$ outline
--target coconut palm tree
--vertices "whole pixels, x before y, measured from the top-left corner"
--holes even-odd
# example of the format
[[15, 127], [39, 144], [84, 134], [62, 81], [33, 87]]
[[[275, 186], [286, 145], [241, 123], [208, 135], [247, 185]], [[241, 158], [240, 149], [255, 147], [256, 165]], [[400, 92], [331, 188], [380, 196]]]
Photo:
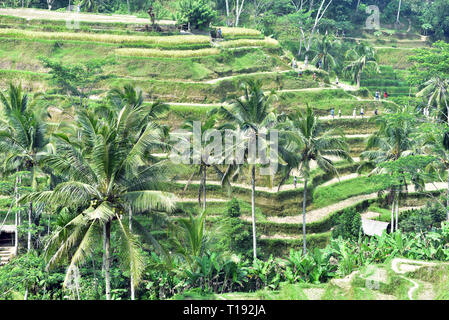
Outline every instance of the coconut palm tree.
[[425, 153], [435, 156], [438, 161], [434, 161], [427, 169], [430, 171], [437, 171], [440, 177], [444, 176], [445, 171], [447, 175], [448, 188], [446, 198], [446, 209], [447, 219], [449, 222], [449, 130], [448, 126], [444, 123], [436, 125], [434, 124], [429, 128], [420, 130], [420, 139], [424, 149]]
[[283, 157], [289, 167], [297, 166], [296, 168], [304, 179], [303, 200], [303, 253], [306, 254], [306, 203], [307, 199], [308, 183], [310, 179], [310, 165], [312, 161], [316, 161], [318, 167], [327, 172], [338, 174], [333, 162], [328, 156], [332, 156], [353, 162], [348, 152], [348, 146], [344, 139], [343, 135], [334, 129], [325, 131], [323, 127], [319, 125], [318, 117], [315, 116], [311, 108], [307, 107], [306, 112], [297, 111], [290, 114], [286, 122], [279, 125], [280, 131], [280, 144], [289, 155]]
[[[238, 129], [242, 135], [241, 140], [245, 141], [249, 144], [258, 145], [258, 140], [261, 134], [274, 126], [276, 119], [272, 105], [272, 101], [275, 96], [273, 92], [267, 95], [263, 92], [261, 80], [247, 80], [240, 85], [243, 91], [243, 97], [239, 97], [235, 98], [231, 107], [229, 110], [222, 107], [217, 111], [223, 116], [224, 120], [228, 121], [234, 125], [234, 129]], [[256, 228], [255, 205], [255, 193], [256, 177], [255, 173], [256, 165], [256, 159], [252, 159], [253, 164], [250, 164], [252, 192], [251, 198], [252, 214], [253, 250], [253, 258], [257, 260]], [[239, 164], [229, 165], [222, 178], [222, 181], [229, 181], [236, 173], [240, 168]], [[248, 147], [245, 150], [245, 156], [248, 160]]]
[[375, 52], [373, 48], [363, 43], [360, 43], [356, 45], [356, 47], [351, 49], [347, 51], [345, 57], [349, 62], [349, 63], [343, 70], [346, 74], [350, 75], [357, 86], [357, 88], [360, 88], [361, 77], [364, 70], [370, 71], [374, 71], [380, 73], [379, 65], [377, 63], [375, 59]]
[[[204, 141], [206, 140], [199, 136], [200, 140], [200, 150], [196, 150], [194, 147], [193, 153], [194, 151], [193, 157], [198, 159], [199, 164], [197, 165], [198, 169], [194, 171], [189, 179], [185, 185], [184, 192], [186, 191], [194, 175], [198, 175], [201, 177], [200, 182], [198, 189], [198, 202], [200, 207], [202, 202], [202, 210], [205, 211], [206, 209], [206, 198], [207, 168], [214, 164], [209, 161], [213, 160], [209, 158], [209, 154], [207, 154], [207, 150], [206, 146], [209, 141]], [[210, 115], [207, 120], [203, 124], [201, 122], [200, 133], [204, 133], [215, 128], [217, 121], [215, 115]], [[187, 130], [194, 135], [195, 133], [195, 124], [193, 120], [188, 120], [183, 124], [182, 128]], [[203, 200], [201, 200], [201, 196], [203, 196]]]
[[76, 208], [78, 214], [62, 228], [53, 233], [46, 246], [46, 253], [50, 258], [46, 267], [50, 268], [66, 260], [70, 256], [65, 283], [69, 283], [72, 272], [90, 256], [103, 238], [106, 299], [111, 299], [110, 274], [110, 253], [111, 228], [113, 223], [117, 224], [119, 234], [120, 250], [123, 265], [129, 268], [135, 286], [140, 282], [144, 264], [137, 236], [131, 233], [128, 226], [122, 221], [122, 217], [127, 215], [131, 211], [136, 213], [173, 210], [175, 202], [173, 194], [156, 190], [159, 181], [162, 181], [166, 174], [163, 163], [148, 164], [144, 156], [147, 150], [160, 144], [160, 129], [150, 121], [144, 127], [137, 127], [147, 115], [144, 107], [125, 105], [118, 114], [109, 117], [105, 120], [83, 110], [78, 113], [77, 122], [83, 140], [78, 139], [78, 135], [69, 136], [63, 133], [55, 135], [56, 153], [43, 157], [42, 162], [57, 174], [65, 177], [65, 181], [57, 185], [54, 190], [31, 193], [23, 198], [61, 207]]
[[[130, 84], [126, 84], [123, 88], [113, 88], [108, 94], [108, 98], [112, 106], [114, 106], [117, 112], [113, 112], [112, 115], [117, 115], [119, 110], [121, 110], [124, 106], [128, 106], [133, 109], [143, 109], [146, 116], [140, 117], [140, 123], [136, 124], [135, 128], [139, 128], [143, 129], [146, 123], [155, 120], [169, 110], [169, 106], [161, 101], [156, 101], [152, 103], [144, 105], [144, 101], [143, 94], [140, 88], [136, 88]], [[133, 275], [131, 274], [130, 284], [131, 292], [131, 300], [134, 300], [135, 296], [135, 291], [133, 279]], [[129, 215], [129, 231], [132, 232], [133, 211], [130, 207], [128, 211]], [[166, 126], [153, 123], [162, 129], [162, 135], [166, 134], [168, 130]], [[155, 160], [150, 154], [146, 154], [146, 157], [150, 159]]]
[[[379, 126], [379, 130], [368, 138], [366, 149], [361, 155], [361, 158], [368, 161], [358, 168], [359, 171], [364, 168], [371, 167], [372, 169], [369, 175], [387, 173], [383, 168], [378, 167], [379, 164], [389, 161], [395, 161], [404, 156], [416, 154], [421, 154], [422, 150], [416, 142], [414, 138], [416, 137], [416, 117], [408, 107], [394, 110], [395, 112], [378, 117], [376, 121]], [[396, 210], [396, 221], [398, 216], [399, 202], [398, 204], [401, 189], [407, 189], [405, 177], [401, 185], [391, 187], [391, 191], [390, 195], [392, 199], [392, 232], [394, 229], [394, 220], [393, 215]]]
[[415, 95], [418, 97], [423, 97], [427, 99], [427, 106], [435, 105], [440, 111], [449, 125], [449, 111], [448, 96], [449, 80], [438, 77], [434, 77], [424, 83], [424, 88]]
[[[40, 157], [45, 153], [48, 142], [46, 135], [46, 125], [43, 119], [43, 112], [35, 108], [35, 105], [29, 101], [27, 94], [23, 92], [21, 85], [15, 86], [11, 82], [7, 96], [0, 92], [0, 97], [6, 117], [6, 121], [0, 129], [0, 152], [6, 154], [5, 165], [11, 169], [23, 169], [30, 172], [31, 189], [35, 192], [37, 185], [37, 177]], [[28, 220], [29, 228], [27, 249], [30, 250], [32, 246], [31, 239], [31, 228], [33, 212], [33, 202], [29, 202]]]
[[330, 74], [331, 69], [335, 69], [337, 66], [337, 60], [334, 53], [334, 49], [341, 43], [338, 39], [334, 39], [331, 35], [324, 35], [317, 41], [315, 51], [315, 55], [312, 60], [312, 64], [315, 64], [321, 60], [323, 69], [327, 69]]

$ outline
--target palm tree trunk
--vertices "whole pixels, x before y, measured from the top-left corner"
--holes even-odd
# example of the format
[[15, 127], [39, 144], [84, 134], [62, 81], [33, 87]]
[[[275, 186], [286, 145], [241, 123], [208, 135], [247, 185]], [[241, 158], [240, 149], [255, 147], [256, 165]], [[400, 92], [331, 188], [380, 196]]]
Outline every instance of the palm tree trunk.
[[[135, 294], [134, 279], [132, 271], [130, 274], [130, 286], [131, 296], [131, 300], [135, 300]], [[133, 215], [131, 207], [129, 209], [129, 229], [130, 235], [132, 232], [132, 219]]]
[[447, 204], [446, 204], [447, 206], [446, 211], [447, 215], [447, 219], [449, 222], [449, 167], [448, 170], [448, 183], [447, 198]]
[[33, 208], [33, 202], [30, 202], [30, 206], [28, 214], [28, 236], [27, 247], [27, 251], [28, 253], [31, 249], [31, 226], [32, 222], [31, 220]]
[[449, 105], [448, 105], [446, 97], [444, 97], [445, 105], [446, 105], [447, 115], [447, 120], [449, 126]]
[[203, 209], [205, 212], [206, 208], [206, 178], [207, 180], [206, 166], [203, 171]]
[[360, 89], [360, 85], [361, 81], [362, 70], [359, 70], [357, 77], [357, 88]]
[[308, 182], [306, 178], [304, 182], [303, 199], [303, 240], [303, 253], [305, 256], [306, 252], [306, 206], [307, 188], [307, 184]]
[[106, 249], [106, 225], [103, 225], [103, 253], [102, 270], [103, 275], [105, 271], [106, 259], [106, 253], [105, 255]]
[[16, 181], [14, 190], [15, 198], [15, 206], [16, 210], [15, 215], [15, 233], [14, 238], [15, 236], [15, 242], [14, 255], [17, 255], [18, 253], [18, 230], [19, 220], [17, 206], [18, 208], [18, 201], [19, 197], [18, 192], [18, 185], [19, 179], [16, 175]]
[[398, 225], [399, 208], [399, 194], [398, 192], [396, 199], [396, 214], [395, 229], [396, 231], [399, 230]]
[[129, 0], [127, 0], [127, 6], [128, 14], [130, 14], [130, 4]]
[[395, 201], [395, 195], [393, 191], [392, 207], [391, 218], [391, 233], [395, 232], [394, 231], [394, 217]]
[[[31, 227], [32, 223], [31, 219], [33, 211], [33, 203], [31, 200], [30, 205], [28, 217], [28, 240], [27, 251], [29, 252], [31, 248]], [[36, 191], [37, 187], [36, 172], [36, 168], [34, 164], [33, 164], [31, 168], [31, 187], [32, 191]], [[35, 160], [32, 161], [35, 163]]]
[[[207, 210], [206, 209], [206, 181], [207, 175], [206, 168], [205, 166], [203, 173], [203, 211]], [[206, 229], [206, 223], [204, 220], [203, 227], [203, 233], [205, 233]]]
[[256, 234], [256, 226], [255, 207], [255, 165], [253, 165], [252, 168], [252, 193], [251, 197], [252, 211], [252, 221], [253, 241], [253, 257], [255, 261], [257, 258], [257, 253]]
[[110, 274], [110, 239], [111, 221], [108, 221], [105, 225], [105, 236], [106, 234], [105, 243], [105, 253], [104, 257], [105, 267], [105, 280], [106, 296], [106, 300], [110, 300], [111, 298]]

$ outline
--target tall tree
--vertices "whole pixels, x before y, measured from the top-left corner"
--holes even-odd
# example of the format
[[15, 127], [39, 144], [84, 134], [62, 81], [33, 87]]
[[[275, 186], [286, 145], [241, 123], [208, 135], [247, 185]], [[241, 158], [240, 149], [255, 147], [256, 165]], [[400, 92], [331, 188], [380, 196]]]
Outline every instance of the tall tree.
[[71, 273], [90, 256], [103, 234], [105, 270], [106, 299], [111, 299], [111, 288], [110, 284], [111, 232], [112, 223], [116, 222], [119, 234], [120, 250], [122, 264], [128, 268], [133, 276], [134, 285], [137, 286], [141, 278], [144, 266], [138, 238], [129, 231], [129, 226], [122, 222], [122, 216], [126, 216], [131, 210], [135, 213], [173, 210], [175, 202], [173, 194], [157, 191], [158, 183], [166, 178], [164, 163], [148, 164], [144, 156], [149, 149], [160, 145], [160, 129], [151, 122], [141, 122], [148, 114], [145, 106], [131, 106], [127, 104], [118, 113], [114, 112], [107, 119], [85, 110], [78, 111], [77, 123], [81, 128], [82, 142], [75, 136], [69, 136], [63, 133], [55, 134], [57, 154], [45, 156], [42, 161], [56, 173], [65, 177], [65, 181], [57, 185], [55, 190], [31, 193], [23, 198], [61, 207], [75, 208], [79, 213], [62, 228], [53, 233], [46, 247], [46, 253], [52, 257], [47, 263], [50, 268], [66, 259], [68, 253], [71, 257], [65, 280], [66, 285], [70, 279]]
[[424, 88], [415, 95], [418, 97], [422, 97], [427, 98], [427, 106], [429, 107], [435, 105], [440, 114], [440, 118], [443, 118], [449, 125], [449, 108], [448, 97], [449, 79], [444, 79], [438, 76], [435, 76], [423, 84]]
[[380, 72], [379, 67], [376, 61], [375, 57], [375, 53], [373, 48], [363, 43], [359, 43], [356, 47], [349, 50], [346, 54], [346, 58], [349, 62], [347, 66], [343, 70], [345, 73], [350, 74], [353, 80], [356, 84], [359, 89], [363, 70], [371, 71]]
[[309, 106], [304, 114], [298, 110], [290, 114], [286, 122], [280, 125], [281, 133], [280, 131], [281, 140], [285, 150], [291, 155], [288, 157], [283, 157], [290, 166], [300, 165], [296, 168], [304, 179], [303, 200], [303, 206], [302, 210], [303, 218], [303, 253], [306, 254], [306, 209], [308, 185], [310, 178], [310, 163], [316, 160], [317, 166], [326, 172], [338, 173], [333, 162], [328, 156], [334, 156], [351, 162], [353, 161], [348, 152], [348, 146], [343, 137], [337, 130], [325, 130], [319, 123], [318, 117], [313, 114], [313, 110]]
[[334, 53], [336, 48], [340, 43], [340, 41], [335, 39], [329, 35], [323, 35], [317, 43], [316, 49], [313, 51], [316, 53], [312, 60], [313, 65], [319, 61], [323, 62], [322, 63], [323, 69], [327, 69], [330, 74], [331, 69], [335, 69], [337, 65], [337, 61], [336, 57]]
[[[46, 125], [43, 119], [43, 112], [36, 108], [34, 104], [28, 100], [28, 94], [23, 92], [21, 85], [17, 86], [10, 84], [7, 96], [0, 92], [0, 97], [6, 117], [6, 127], [0, 130], [0, 152], [6, 154], [6, 165], [11, 168], [22, 168], [30, 172], [31, 189], [36, 192], [37, 184], [37, 177], [40, 159], [45, 152], [48, 141], [46, 134]], [[27, 244], [28, 252], [32, 247], [32, 238], [31, 234], [33, 211], [33, 202], [30, 200], [28, 214], [28, 239]]]
[[[205, 212], [207, 204], [206, 200], [207, 178], [207, 169], [212, 166], [218, 170], [219, 169], [215, 166], [216, 162], [210, 157], [208, 145], [210, 136], [206, 139], [202, 137], [195, 137], [194, 139], [198, 138], [202, 140], [198, 144], [199, 150], [194, 149], [193, 158], [197, 159], [198, 165], [197, 164], [198, 169], [193, 171], [191, 176], [185, 186], [184, 191], [185, 192], [190, 184], [193, 177], [197, 174], [200, 178], [200, 183], [198, 189], [198, 202], [200, 206], [202, 202], [202, 208]], [[203, 123], [199, 124], [192, 120], [186, 121], [182, 127], [183, 128], [188, 130], [193, 136], [199, 133], [203, 134], [215, 128], [217, 121], [215, 115], [209, 115], [208, 119]], [[222, 154], [216, 155], [214, 153], [213, 158], [217, 157], [221, 159]], [[195, 124], [201, 127], [196, 128], [195, 129]], [[200, 132], [195, 132], [198, 128]]]
[[[315, 17], [311, 26], [308, 30], [304, 30], [305, 23], [300, 20], [300, 29], [301, 33], [300, 33], [302, 41], [305, 43], [305, 50], [306, 50], [304, 63], [306, 68], [308, 66], [309, 58], [309, 53], [311, 48], [312, 40], [313, 39], [318, 26], [328, 8], [331, 4], [333, 0], [322, 0], [318, 9], [315, 13]], [[314, 1], [311, 1], [309, 11], [304, 18], [308, 19], [313, 17], [313, 11], [312, 13]], [[308, 34], [308, 41], [306, 38], [306, 34]]]
[[[220, 108], [220, 114], [224, 116], [224, 119], [232, 123], [245, 135], [248, 142], [258, 146], [259, 134], [273, 126], [276, 118], [271, 104], [274, 94], [267, 95], [263, 93], [261, 80], [248, 80], [241, 85], [244, 95], [240, 98], [235, 98], [230, 110], [225, 109], [224, 107]], [[252, 220], [253, 242], [253, 258], [257, 260], [256, 228], [255, 205], [256, 167], [255, 158], [253, 164], [250, 164], [252, 193], [251, 194]], [[224, 181], [234, 173], [232, 170], [227, 170], [223, 178]], [[255, 137], [255, 139], [247, 137]]]
[[[374, 168], [369, 175], [385, 173], [385, 171], [380, 165], [385, 162], [392, 161], [396, 161], [400, 158], [409, 155], [422, 153], [422, 149], [416, 144], [414, 139], [417, 135], [416, 129], [417, 125], [415, 114], [408, 107], [396, 109], [392, 114], [385, 114], [377, 118], [376, 121], [379, 126], [379, 130], [369, 137], [365, 151], [361, 153], [361, 159], [369, 161], [362, 165], [360, 169], [369, 167]], [[407, 179], [403, 178], [401, 184], [396, 184], [391, 187], [390, 194], [392, 205], [392, 231], [394, 230], [393, 217], [394, 213], [398, 214], [399, 206], [398, 200], [400, 195], [401, 189], [407, 189], [406, 180]]]
[[236, 28], [238, 26], [240, 21], [240, 17], [243, 11], [244, 7], [245, 0], [235, 0], [236, 4], [235, 5], [235, 24]]
[[449, 129], [446, 123], [426, 123], [420, 126], [419, 132], [420, 142], [423, 146], [425, 153], [435, 156], [438, 161], [434, 161], [427, 169], [431, 171], [436, 171], [441, 181], [444, 181], [444, 174], [447, 174], [446, 180], [448, 184], [448, 189], [446, 193], [446, 205], [445, 203], [447, 220], [449, 221]]

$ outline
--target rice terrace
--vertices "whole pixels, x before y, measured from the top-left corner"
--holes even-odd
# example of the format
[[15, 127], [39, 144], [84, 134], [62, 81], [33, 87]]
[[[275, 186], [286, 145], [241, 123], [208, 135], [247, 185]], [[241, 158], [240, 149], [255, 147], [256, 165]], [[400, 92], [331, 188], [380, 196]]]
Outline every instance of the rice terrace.
[[[0, 0], [0, 300], [449, 300], [449, 0], [98, 0]], [[188, 305], [186, 313], [218, 315], [218, 309]]]

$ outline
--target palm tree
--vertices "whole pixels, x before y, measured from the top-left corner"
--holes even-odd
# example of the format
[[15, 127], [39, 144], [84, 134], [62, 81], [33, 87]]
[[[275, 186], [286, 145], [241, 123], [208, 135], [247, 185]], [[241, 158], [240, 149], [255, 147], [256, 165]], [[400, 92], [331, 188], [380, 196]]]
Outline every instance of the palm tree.
[[333, 39], [333, 37], [329, 35], [325, 35], [317, 42], [317, 46], [315, 50], [316, 54], [312, 59], [312, 63], [315, 64], [319, 61], [323, 62], [322, 63], [323, 69], [327, 69], [330, 74], [330, 70], [336, 68], [337, 62], [335, 55], [333, 53], [334, 49], [340, 42], [339, 40]]
[[445, 123], [437, 125], [433, 124], [430, 130], [423, 130], [419, 132], [423, 132], [420, 137], [422, 140], [422, 144], [424, 148], [425, 153], [428, 154], [434, 155], [438, 161], [434, 161], [430, 167], [426, 169], [433, 171], [433, 170], [438, 171], [440, 178], [446, 170], [447, 175], [448, 188], [446, 198], [446, 209], [447, 219], [449, 222], [449, 129]]
[[[235, 98], [230, 110], [223, 107], [219, 108], [219, 113], [228, 121], [234, 125], [245, 136], [244, 140], [249, 144], [258, 145], [258, 141], [260, 134], [271, 128], [275, 123], [276, 118], [271, 104], [272, 100], [275, 96], [273, 93], [265, 95], [262, 89], [262, 84], [260, 80], [248, 80], [240, 84], [244, 94], [243, 97]], [[250, 164], [252, 191], [251, 199], [252, 213], [253, 252], [253, 258], [257, 260], [256, 228], [255, 205], [255, 190], [256, 178], [255, 173], [256, 165], [254, 160], [254, 164]], [[231, 165], [224, 174], [222, 181], [229, 180], [233, 176], [238, 165]], [[245, 152], [245, 156], [248, 156], [248, 147]]]
[[424, 88], [415, 95], [418, 97], [424, 97], [428, 99], [427, 105], [429, 108], [432, 104], [436, 105], [437, 109], [441, 110], [444, 105], [446, 112], [441, 111], [444, 116], [449, 124], [449, 107], [447, 99], [448, 97], [449, 80], [437, 76], [432, 78], [424, 83]]
[[171, 241], [175, 247], [176, 253], [182, 256], [191, 267], [197, 258], [199, 258], [204, 251], [208, 239], [205, 234], [205, 227], [204, 229], [206, 214], [204, 210], [202, 213], [197, 216], [193, 216], [189, 211], [189, 218], [179, 218], [179, 226], [175, 225], [172, 226], [171, 234], [173, 235]]
[[[135, 128], [142, 128], [150, 121], [155, 120], [169, 110], [169, 106], [159, 101], [144, 105], [144, 100], [142, 91], [138, 88], [137, 89], [130, 84], [126, 84], [123, 88], [113, 88], [108, 94], [108, 99], [115, 108], [117, 113], [112, 113], [114, 115], [119, 113], [117, 112], [125, 106], [128, 106], [133, 109], [143, 109], [145, 116], [139, 117], [141, 122], [136, 124]], [[131, 300], [134, 300], [135, 296], [135, 290], [134, 286], [133, 275], [131, 274], [130, 284], [131, 294]], [[129, 231], [132, 232], [133, 213], [131, 208], [128, 209], [129, 219]], [[166, 132], [167, 126], [159, 125], [162, 130], [163, 136]], [[146, 154], [147, 158], [155, 160], [150, 154]], [[128, 3], [128, 10], [129, 8], [129, 1]]]
[[378, 73], [380, 73], [379, 66], [375, 59], [375, 52], [373, 48], [363, 43], [359, 43], [355, 48], [348, 50], [345, 57], [350, 63], [342, 70], [347, 74], [351, 75], [352, 79], [356, 84], [358, 89], [360, 86], [361, 78], [363, 70], [367, 70], [369, 71], [373, 70]]
[[125, 105], [118, 114], [112, 115], [105, 120], [83, 110], [78, 113], [77, 122], [80, 128], [82, 140], [62, 133], [55, 135], [56, 154], [45, 157], [41, 160], [57, 174], [65, 177], [65, 181], [59, 184], [51, 191], [36, 192], [25, 196], [24, 200], [29, 199], [60, 207], [77, 208], [78, 214], [62, 228], [53, 233], [46, 246], [46, 254], [51, 256], [46, 267], [50, 268], [70, 257], [70, 263], [66, 273], [65, 285], [69, 282], [71, 273], [91, 255], [103, 236], [106, 299], [110, 300], [110, 251], [111, 227], [113, 222], [117, 223], [119, 232], [120, 250], [124, 263], [129, 268], [135, 287], [139, 283], [144, 265], [138, 239], [122, 221], [122, 217], [131, 212], [158, 211], [168, 211], [173, 209], [175, 203], [173, 194], [157, 191], [158, 181], [162, 181], [166, 174], [163, 163], [149, 164], [145, 161], [144, 154], [151, 148], [160, 145], [160, 129], [150, 121], [143, 127], [138, 126], [147, 115], [145, 107]]
[[325, 131], [323, 127], [319, 125], [318, 117], [313, 114], [313, 110], [308, 106], [304, 115], [301, 111], [294, 112], [289, 115], [287, 121], [279, 125], [281, 141], [280, 143], [289, 156], [283, 156], [283, 158], [291, 168], [295, 166], [300, 173], [304, 180], [303, 201], [303, 253], [306, 254], [306, 207], [308, 182], [310, 179], [310, 164], [312, 160], [316, 162], [319, 168], [327, 172], [338, 173], [332, 160], [327, 156], [335, 156], [351, 162], [353, 161], [348, 152], [348, 146], [342, 135], [338, 135], [336, 130], [329, 130]]
[[[21, 85], [16, 86], [11, 83], [9, 87], [8, 95], [6, 96], [0, 92], [0, 97], [6, 117], [6, 122], [4, 127], [0, 129], [0, 152], [5, 153], [6, 155], [5, 165], [12, 169], [16, 169], [23, 168], [30, 172], [31, 189], [36, 192], [37, 182], [37, 172], [40, 158], [43, 154], [48, 143], [46, 135], [46, 125], [43, 119], [43, 115], [39, 111], [35, 109], [33, 103], [29, 102], [28, 95], [22, 91]], [[32, 246], [31, 241], [31, 221], [33, 214], [33, 202], [29, 202], [28, 221], [28, 240], [27, 249], [30, 250]]]
[[[386, 114], [376, 119], [376, 121], [380, 127], [378, 131], [369, 137], [365, 151], [361, 153], [361, 159], [365, 159], [369, 161], [358, 168], [359, 170], [365, 167], [372, 167], [373, 169], [369, 175], [386, 173], [384, 169], [377, 167], [380, 164], [389, 161], [396, 161], [401, 157], [414, 154], [418, 154], [422, 152], [419, 147], [415, 142], [414, 137], [416, 134], [416, 126], [415, 115], [412, 114], [408, 107], [396, 110], [391, 114]], [[394, 229], [394, 220], [393, 215], [396, 210], [396, 220], [398, 220], [399, 200], [400, 188], [407, 187], [405, 177], [401, 186], [391, 187], [392, 207], [392, 232]]]
[[[207, 173], [207, 169], [212, 166], [220, 176], [222, 173], [217, 166], [217, 160], [221, 160], [222, 154], [210, 156], [208, 148], [209, 139], [199, 137], [199, 151], [197, 148], [193, 148], [193, 158], [198, 161], [198, 169], [194, 171], [185, 185], [184, 192], [186, 191], [191, 181], [195, 175], [199, 175], [201, 177], [198, 189], [198, 201], [200, 207], [202, 202], [202, 211], [206, 210], [206, 193]], [[186, 139], [190, 140], [190, 132], [193, 136], [196, 134], [195, 130], [199, 129], [202, 134], [209, 132], [211, 130], [216, 128], [217, 120], [215, 114], [209, 113], [205, 122], [200, 124], [196, 127], [195, 125], [195, 121], [191, 120], [186, 121], [181, 128], [189, 130], [189, 137], [183, 137]], [[222, 125], [215, 130], [220, 130], [224, 128]], [[200, 200], [202, 195], [203, 201]]]

